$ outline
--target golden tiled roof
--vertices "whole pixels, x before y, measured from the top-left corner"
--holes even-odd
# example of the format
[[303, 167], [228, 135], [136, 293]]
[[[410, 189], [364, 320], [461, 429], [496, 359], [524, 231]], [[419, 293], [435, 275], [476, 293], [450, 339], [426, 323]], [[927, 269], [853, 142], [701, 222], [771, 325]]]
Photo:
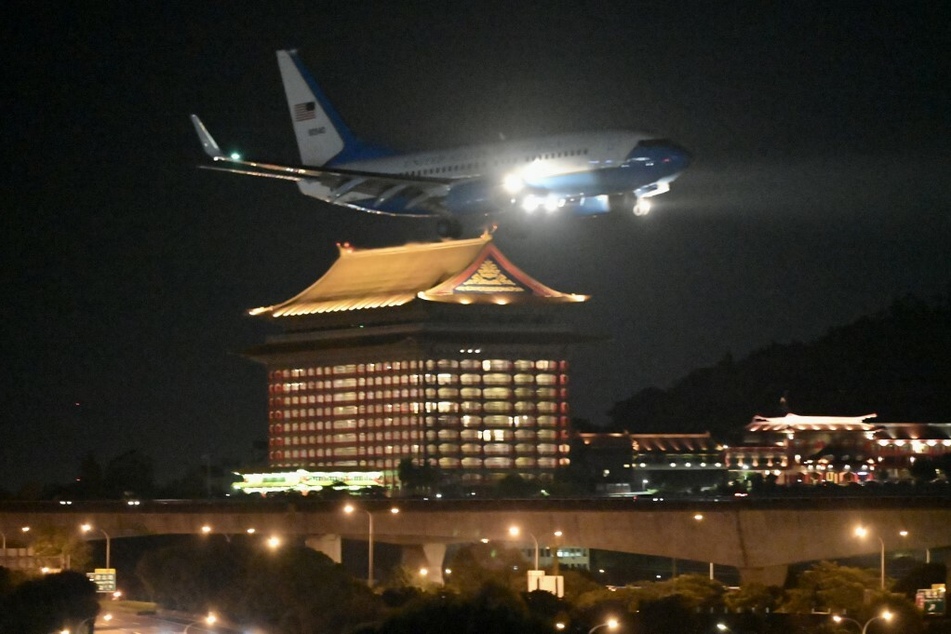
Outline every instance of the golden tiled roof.
[[756, 415], [746, 429], [751, 432], [785, 432], [808, 431], [873, 431], [879, 426], [865, 421], [874, 418], [878, 415], [873, 413], [867, 415], [848, 417], [822, 416], [802, 416], [790, 414], [780, 417], [770, 418]]
[[279, 317], [307, 315], [343, 311], [401, 306], [417, 298], [429, 301], [467, 303], [505, 303], [539, 299], [558, 302], [586, 300], [586, 296], [561, 293], [542, 285], [513, 265], [493, 246], [490, 234], [478, 238], [373, 249], [359, 249], [346, 245], [339, 245], [339, 258], [324, 275], [301, 293], [281, 303], [249, 310], [249, 315]]

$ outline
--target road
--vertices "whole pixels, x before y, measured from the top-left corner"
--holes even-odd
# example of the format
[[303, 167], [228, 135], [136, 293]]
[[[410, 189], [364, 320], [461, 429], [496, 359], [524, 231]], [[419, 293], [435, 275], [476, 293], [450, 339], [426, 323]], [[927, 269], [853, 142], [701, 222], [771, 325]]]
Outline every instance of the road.
[[[189, 634], [267, 634], [262, 630], [252, 630], [236, 629], [224, 626], [208, 626], [201, 621], [195, 622], [184, 617], [176, 615], [172, 616], [163, 614], [140, 614], [133, 611], [123, 610], [109, 610], [105, 606], [97, 618], [95, 632], [105, 634], [182, 634], [187, 625]], [[112, 615], [110, 621], [105, 619], [106, 614]]]

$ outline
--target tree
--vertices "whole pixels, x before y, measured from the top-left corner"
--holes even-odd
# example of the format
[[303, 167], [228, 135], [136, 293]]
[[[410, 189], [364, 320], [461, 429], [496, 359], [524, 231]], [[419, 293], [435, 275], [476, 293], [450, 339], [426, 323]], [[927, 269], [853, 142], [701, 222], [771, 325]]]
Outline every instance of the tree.
[[512, 548], [501, 548], [491, 543], [486, 544], [478, 543], [460, 548], [453, 557], [449, 565], [452, 571], [447, 581], [447, 587], [464, 595], [476, 593], [487, 583], [496, 582], [518, 591], [525, 587], [525, 572], [528, 568], [528, 564], [519, 550]]
[[382, 603], [366, 587], [349, 576], [341, 566], [322, 554], [304, 547], [284, 546], [276, 551], [265, 551], [216, 540], [206, 540], [201, 543], [170, 547], [151, 552], [141, 559], [136, 571], [152, 597], [162, 606], [200, 613], [212, 608], [238, 622], [253, 624], [275, 634], [301, 634], [346, 631], [366, 621], [374, 621], [382, 615]]
[[759, 583], [750, 583], [728, 593], [724, 597], [724, 602], [729, 611], [740, 612], [758, 612], [775, 611], [783, 601], [784, 595], [782, 588], [775, 586], [769, 586]]
[[829, 562], [821, 562], [799, 576], [795, 587], [788, 591], [786, 600], [779, 609], [785, 612], [810, 613], [817, 610], [848, 614], [860, 622], [864, 622], [886, 610], [895, 614], [895, 623], [900, 623], [902, 634], [915, 634], [922, 631], [921, 619], [911, 601], [902, 595], [880, 590], [878, 574], [874, 571], [842, 566]]
[[61, 527], [48, 527], [40, 526], [30, 531], [34, 553], [35, 557], [45, 566], [52, 568], [66, 568], [83, 569], [87, 567], [91, 560], [91, 549], [78, 530], [71, 530]]
[[489, 493], [494, 496], [505, 499], [515, 499], [536, 497], [539, 492], [539, 485], [533, 481], [527, 480], [517, 474], [508, 474], [496, 483], [494, 490]]
[[832, 562], [824, 561], [815, 565], [810, 569], [800, 574], [795, 587], [788, 591], [786, 599], [781, 608], [785, 612], [809, 613], [815, 610], [856, 613], [861, 610], [865, 602], [866, 591], [873, 592], [879, 588], [879, 577], [874, 571], [850, 567], [841, 566]]
[[449, 592], [443, 592], [423, 595], [376, 626], [369, 626], [358, 630], [362, 634], [417, 634], [421, 632], [456, 632], [460, 634], [550, 634], [552, 627], [544, 618], [534, 615], [529, 611], [520, 595], [502, 583], [487, 582], [471, 594], [459, 595]]
[[418, 493], [420, 492], [429, 493], [439, 485], [441, 480], [441, 473], [438, 468], [430, 464], [417, 465], [409, 458], [404, 458], [399, 463], [397, 469], [397, 475], [404, 490], [411, 493]]
[[64, 629], [74, 632], [88, 632], [92, 629], [82, 625], [97, 616], [99, 609], [95, 584], [83, 574], [70, 570], [25, 581], [14, 588], [0, 604], [0, 631], [21, 634], [46, 634]]

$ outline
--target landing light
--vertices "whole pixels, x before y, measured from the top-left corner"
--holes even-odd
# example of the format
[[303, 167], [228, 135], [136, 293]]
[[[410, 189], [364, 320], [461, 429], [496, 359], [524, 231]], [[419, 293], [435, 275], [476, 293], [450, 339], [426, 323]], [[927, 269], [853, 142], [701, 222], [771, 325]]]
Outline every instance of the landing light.
[[232, 152], [229, 157], [233, 160], [241, 160], [241, 155], [237, 152]]
[[522, 203], [522, 207], [526, 212], [531, 213], [538, 209], [542, 202], [538, 197], [532, 194], [527, 194], [523, 199]]
[[508, 193], [513, 194], [517, 193], [524, 188], [524, 181], [518, 174], [507, 174], [503, 180], [503, 187]]

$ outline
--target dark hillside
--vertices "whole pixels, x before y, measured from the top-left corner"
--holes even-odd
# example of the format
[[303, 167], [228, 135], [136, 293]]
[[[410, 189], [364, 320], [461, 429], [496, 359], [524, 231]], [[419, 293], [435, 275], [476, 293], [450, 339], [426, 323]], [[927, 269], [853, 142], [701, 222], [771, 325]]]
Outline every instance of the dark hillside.
[[724, 438], [737, 434], [755, 413], [774, 417], [789, 411], [801, 414], [828, 415], [856, 415], [877, 413], [882, 422], [951, 422], [951, 296], [930, 303], [911, 297], [896, 301], [885, 311], [833, 329], [813, 343], [772, 344], [736, 362], [729, 354], [715, 366], [696, 370], [667, 389], [647, 388], [614, 405], [610, 412], [614, 426], [631, 431], [700, 432], [708, 430]]

